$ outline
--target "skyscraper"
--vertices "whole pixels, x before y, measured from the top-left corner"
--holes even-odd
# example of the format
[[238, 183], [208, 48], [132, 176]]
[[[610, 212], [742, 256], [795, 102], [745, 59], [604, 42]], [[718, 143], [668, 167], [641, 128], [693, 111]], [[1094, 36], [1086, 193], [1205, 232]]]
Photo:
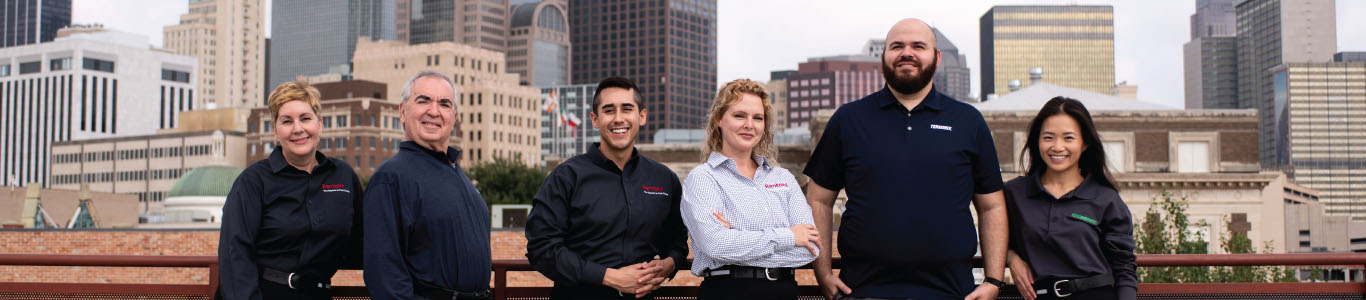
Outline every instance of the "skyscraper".
[[1272, 68], [1285, 63], [1316, 62], [1331, 62], [1336, 49], [1335, 1], [1277, 0], [1247, 0], [1236, 4], [1237, 17], [1237, 67], [1239, 108], [1254, 108], [1258, 110], [1261, 121], [1259, 125], [1259, 157], [1263, 168], [1278, 168], [1286, 164], [1288, 159], [1285, 150], [1277, 146], [1277, 139], [1286, 135], [1278, 131], [1286, 106], [1285, 99], [1275, 97]]
[[1196, 13], [1191, 16], [1191, 40], [1183, 46], [1185, 93], [1185, 107], [1189, 109], [1229, 109], [1238, 108], [1238, 94], [1236, 24], [1236, 12], [1233, 5], [1235, 0], [1197, 0]]
[[6, 47], [47, 42], [54, 40], [58, 30], [71, 24], [71, 0], [6, 0], [0, 7], [0, 47]]
[[265, 105], [263, 87], [265, 76], [265, 48], [263, 26], [264, 9], [262, 0], [189, 0], [189, 12], [181, 16], [179, 24], [164, 27], [163, 47], [174, 51], [178, 54], [199, 58], [198, 107], [207, 107], [211, 104], [218, 107], [259, 107]]
[[274, 0], [272, 6], [272, 39], [269, 59], [271, 63], [269, 81], [272, 88], [283, 82], [290, 81], [301, 75], [305, 76], [329, 73], [350, 74], [351, 62], [357, 39], [363, 37], [372, 39], [394, 40], [394, 2], [381, 0], [347, 0], [343, 3], [325, 0]]
[[639, 85], [650, 118], [639, 135], [642, 142], [652, 142], [655, 131], [662, 128], [676, 128], [695, 129], [705, 126], [709, 106], [717, 90], [716, 65], [717, 53], [716, 0], [647, 1], [643, 0], [613, 1], [586, 0], [574, 2], [569, 8], [570, 32], [572, 47], [572, 81], [576, 84], [591, 84], [611, 76], [620, 76], [632, 79]]
[[1049, 76], [1049, 83], [1103, 94], [1108, 93], [1115, 83], [1114, 34], [1113, 25], [1114, 21], [1113, 7], [1106, 5], [1066, 5], [1062, 6], [994, 6], [980, 18], [981, 42], [981, 96], [1009, 93], [1008, 83], [1013, 80], [1019, 80], [1024, 88], [1028, 86], [1028, 69], [1040, 66]]
[[521, 75], [520, 84], [531, 85], [542, 88], [567, 85], [570, 81], [570, 41], [567, 11], [563, 5], [552, 1], [537, 1], [512, 6], [512, 14], [508, 36], [507, 71]]
[[1361, 134], [1366, 126], [1366, 62], [1324, 62], [1320, 63], [1290, 63], [1277, 66], [1271, 70], [1278, 109], [1285, 109], [1278, 116], [1277, 146], [1287, 158], [1293, 178], [1297, 183], [1320, 191], [1319, 197], [1328, 214], [1349, 215], [1356, 219], [1366, 219], [1366, 155], [1366, 137]]
[[507, 51], [507, 43], [509, 4], [507, 0], [395, 0], [395, 19], [394, 36], [399, 40], [414, 44], [430, 43], [447, 41], [468, 44], [485, 49], [502, 52]]

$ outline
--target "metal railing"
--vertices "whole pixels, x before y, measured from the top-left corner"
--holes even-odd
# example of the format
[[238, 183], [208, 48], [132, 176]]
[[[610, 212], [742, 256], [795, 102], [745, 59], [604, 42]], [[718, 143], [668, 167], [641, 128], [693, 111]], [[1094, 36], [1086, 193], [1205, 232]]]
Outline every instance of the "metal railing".
[[[212, 299], [218, 283], [218, 264], [216, 256], [172, 256], [0, 254], [0, 266], [109, 267], [207, 268], [209, 284], [137, 284], [44, 282], [0, 282], [0, 298], [44, 299], [146, 297], [158, 299]], [[1361, 299], [1366, 296], [1366, 282], [1319, 282], [1315, 283], [1142, 283], [1139, 289], [1141, 298], [1171, 298], [1194, 297], [1202, 299], [1283, 299], [1283, 295], [1322, 295], [1312, 299]], [[1330, 254], [1221, 254], [1199, 255], [1140, 255], [1137, 262], [1140, 267], [1193, 266], [1289, 266], [1294, 267], [1335, 266], [1366, 267], [1366, 253], [1334, 253]], [[493, 260], [493, 299], [503, 300], [513, 298], [547, 298], [551, 287], [509, 287], [508, 272], [535, 271], [526, 260]], [[653, 295], [664, 297], [696, 297], [697, 286], [664, 286]], [[369, 296], [364, 287], [338, 286], [333, 291], [335, 296], [364, 298]], [[801, 296], [820, 296], [819, 287], [804, 285], [799, 287]], [[1018, 297], [1013, 287], [1007, 287], [1003, 292], [1002, 299], [1014, 299]], [[679, 265], [680, 271], [688, 268], [686, 262]], [[980, 266], [981, 261], [978, 257], [973, 264]], [[837, 259], [835, 267], [840, 267]]]

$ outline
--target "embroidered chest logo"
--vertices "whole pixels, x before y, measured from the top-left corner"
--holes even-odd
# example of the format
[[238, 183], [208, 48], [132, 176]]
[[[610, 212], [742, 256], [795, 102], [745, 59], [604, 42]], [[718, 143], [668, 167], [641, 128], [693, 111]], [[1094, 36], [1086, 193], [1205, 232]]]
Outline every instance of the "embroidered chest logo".
[[764, 187], [769, 189], [778, 188], [783, 188], [788, 186], [787, 184], [783, 183], [778, 183], [776, 184], [765, 184]]
[[351, 193], [351, 191], [345, 188], [345, 184], [321, 184], [322, 192], [326, 193], [331, 192], [340, 192]]
[[655, 195], [668, 196], [670, 195], [666, 192], [665, 192], [663, 187], [659, 186], [654, 186], [642, 185], [642, 189], [645, 194]]
[[935, 124], [931, 124], [930, 127], [931, 129], [948, 131], [952, 131], [952, 127], [950, 126], [941, 125]]

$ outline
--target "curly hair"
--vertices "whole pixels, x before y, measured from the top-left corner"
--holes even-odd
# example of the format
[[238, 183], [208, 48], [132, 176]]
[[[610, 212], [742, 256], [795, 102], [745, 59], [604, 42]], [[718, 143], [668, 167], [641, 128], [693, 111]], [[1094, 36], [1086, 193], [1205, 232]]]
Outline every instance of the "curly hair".
[[761, 100], [764, 112], [764, 129], [759, 141], [753, 150], [754, 154], [762, 155], [770, 162], [776, 162], [776, 149], [774, 145], [774, 131], [772, 114], [773, 110], [768, 93], [760, 83], [747, 79], [738, 79], [722, 85], [710, 109], [710, 115], [706, 129], [706, 137], [702, 149], [702, 160], [706, 160], [710, 153], [720, 151], [722, 144], [722, 134], [718, 124], [726, 112], [746, 94], [757, 96]]

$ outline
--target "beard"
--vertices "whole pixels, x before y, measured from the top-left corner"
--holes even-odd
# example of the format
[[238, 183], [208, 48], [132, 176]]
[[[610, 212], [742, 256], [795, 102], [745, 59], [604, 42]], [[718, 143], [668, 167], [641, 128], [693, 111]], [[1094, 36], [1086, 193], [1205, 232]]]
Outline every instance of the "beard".
[[919, 75], [905, 75], [904, 77], [891, 66], [903, 62], [911, 62], [912, 60], [908, 58], [898, 59], [898, 60], [891, 65], [887, 64], [885, 60], [882, 63], [882, 73], [890, 88], [902, 94], [913, 94], [921, 91], [927, 87], [933, 78], [937, 68], [937, 64], [935, 60], [931, 60], [928, 65], [921, 64]]

